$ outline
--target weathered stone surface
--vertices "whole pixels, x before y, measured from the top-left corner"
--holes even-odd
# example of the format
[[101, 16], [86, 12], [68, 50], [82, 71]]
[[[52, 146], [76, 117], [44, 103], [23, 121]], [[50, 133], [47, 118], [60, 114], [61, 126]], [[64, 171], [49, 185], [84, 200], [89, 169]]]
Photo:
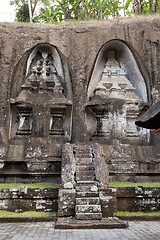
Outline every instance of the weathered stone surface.
[[0, 199], [6, 199], [17, 198], [30, 199], [34, 198], [35, 199], [56, 199], [57, 201], [58, 195], [58, 188], [54, 189], [55, 188], [36, 188], [32, 189], [30, 188], [22, 192], [22, 187], [18, 187], [20, 188], [14, 188], [6, 189], [8, 188], [2, 189], [0, 189]]
[[99, 205], [93, 204], [95, 205], [76, 205], [75, 212], [76, 210], [76, 214], [79, 213], [101, 213], [101, 206]]
[[95, 197], [99, 197], [99, 192], [90, 192], [92, 191], [87, 192], [83, 191], [84, 192], [78, 192], [77, 190], [76, 195], [77, 198], [82, 198], [87, 197], [85, 198]]
[[136, 182], [159, 181], [160, 179], [159, 175], [160, 167], [159, 150], [159, 146], [137, 146], [133, 145], [116, 143], [115, 145], [103, 145], [102, 150], [103, 148], [103, 152], [110, 174], [110, 180], [117, 181], [131, 181]]
[[160, 207], [160, 188], [150, 188], [139, 186], [136, 187], [118, 188], [117, 189], [117, 210], [120, 211], [159, 211]]
[[106, 187], [107, 189], [107, 185], [109, 180], [109, 174], [108, 167], [103, 156], [102, 155], [102, 151], [100, 145], [95, 143], [95, 144], [92, 145], [93, 148], [94, 160], [95, 175], [100, 187], [105, 189]]
[[85, 182], [81, 182], [83, 183], [79, 182], [76, 186], [76, 191], [79, 192], [90, 192], [88, 191], [93, 192], [97, 192], [98, 191], [98, 187], [95, 185], [94, 181], [92, 182], [88, 181], [88, 184], [85, 180]]
[[[0, 141], [6, 152], [5, 156], [1, 158], [0, 167], [2, 173], [0, 181], [14, 181], [18, 180], [24, 182], [29, 180], [36, 181], [43, 179], [48, 179], [60, 181], [61, 165], [61, 153], [62, 145], [67, 142], [80, 143], [99, 142], [103, 148], [104, 157], [109, 167], [110, 174], [115, 180], [159, 180], [159, 159], [152, 145], [159, 144], [159, 135], [152, 133], [150, 137], [141, 130], [136, 128], [133, 119], [150, 104], [159, 100], [159, 77], [160, 71], [158, 67], [160, 62], [159, 51], [159, 31], [160, 21], [158, 16], [151, 16], [146, 19], [140, 18], [124, 19], [101, 22], [86, 22], [57, 25], [44, 25], [13, 23], [1, 23], [0, 58], [0, 69], [1, 77], [0, 86], [1, 90], [0, 103]], [[107, 144], [114, 145], [118, 139], [120, 147], [124, 151], [123, 144], [130, 142], [128, 149], [135, 148], [129, 157], [115, 159], [108, 151]], [[143, 149], [139, 144], [149, 145], [150, 154], [144, 154]], [[103, 90], [108, 91], [108, 99], [100, 96]], [[107, 82], [110, 72], [115, 81]], [[55, 87], [53, 90], [53, 81], [46, 76], [55, 77]], [[96, 99], [90, 93], [90, 88], [92, 94], [96, 89]], [[129, 97], [129, 92], [134, 99], [134, 104]], [[114, 63], [113, 68], [109, 66], [110, 60]], [[122, 76], [123, 84], [119, 82], [120, 75]], [[60, 153], [58, 157], [53, 154], [58, 152], [60, 148]], [[38, 73], [45, 81], [38, 79]], [[142, 102], [135, 98], [135, 95], [142, 99]], [[115, 52], [115, 56], [111, 56], [111, 50]], [[92, 110], [90, 99], [94, 105]], [[54, 98], [49, 92], [54, 92]], [[46, 57], [50, 58], [48, 63]], [[127, 113], [125, 118], [123, 112]], [[138, 145], [133, 147], [132, 143]], [[128, 103], [124, 104], [127, 98]], [[126, 83], [129, 88], [125, 88]], [[71, 115], [73, 122], [70, 121]], [[99, 110], [94, 112], [95, 108]]]
[[[55, 229], [107, 229], [122, 228], [126, 228], [129, 226], [128, 223], [123, 221], [118, 218], [115, 217], [111, 218], [105, 218], [99, 219], [99, 215], [96, 214], [97, 218], [98, 219], [92, 219], [92, 217], [89, 221], [89, 219], [85, 220], [81, 219], [82, 220], [78, 220], [74, 218], [58, 218], [55, 225]], [[102, 237], [104, 237], [103, 235], [102, 233]], [[80, 214], [79, 217], [81, 217]], [[111, 236], [109, 235], [108, 235], [109, 237]]]
[[79, 205], [90, 205], [99, 204], [99, 198], [93, 197], [88, 197], [84, 198], [76, 198], [76, 204]]
[[62, 157], [61, 170], [61, 174], [62, 184], [65, 184], [70, 183], [74, 186], [75, 185], [75, 181], [74, 177], [76, 169], [76, 164], [73, 153], [73, 145], [72, 145], [68, 143], [67, 143], [63, 145], [62, 152]]
[[99, 194], [100, 202], [102, 209], [102, 216], [105, 217], [113, 217], [117, 212], [117, 198], [116, 189], [112, 188], [107, 188], [109, 189], [105, 189], [99, 190]]
[[86, 220], [84, 219], [89, 220], [96, 220], [94, 219], [100, 220], [102, 217], [102, 213], [77, 213], [76, 215], [76, 219], [79, 220]]
[[75, 202], [76, 200], [75, 189], [61, 189], [59, 190], [58, 205], [58, 215], [61, 216], [71, 216], [75, 215]]
[[42, 189], [43, 188], [31, 189], [26, 189], [26, 186], [21, 186], [20, 188], [10, 189], [1, 189], [0, 194], [0, 209], [3, 210], [14, 211], [18, 212], [27, 211], [44, 211], [57, 212], [58, 208], [58, 189], [50, 189], [46, 188]]

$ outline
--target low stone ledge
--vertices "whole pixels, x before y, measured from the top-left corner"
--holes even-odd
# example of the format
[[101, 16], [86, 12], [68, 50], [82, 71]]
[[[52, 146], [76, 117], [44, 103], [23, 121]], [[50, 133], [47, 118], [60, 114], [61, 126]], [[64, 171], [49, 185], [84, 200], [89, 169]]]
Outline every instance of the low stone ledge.
[[136, 215], [138, 216], [134, 215], [136, 216], [118, 216], [119, 219], [126, 221], [160, 221], [160, 215], [154, 215], [140, 216]]
[[55, 222], [57, 219], [57, 217], [30, 217], [18, 218], [15, 217], [11, 218], [0, 218], [0, 223], [7, 223], [22, 222], [53, 222], [51, 221]]
[[117, 210], [120, 211], [124, 211], [135, 212], [140, 211], [144, 212], [151, 211], [159, 211], [160, 209], [160, 187], [150, 187], [137, 186], [133, 187], [118, 187], [117, 190]]
[[144, 198], [154, 197], [159, 198], [160, 194], [160, 187], [146, 187], [140, 186], [136, 186], [134, 187], [116, 187], [117, 191], [117, 197], [119, 198], [126, 197], [124, 198], [139, 197], [139, 198], [146, 197]]
[[55, 224], [55, 229], [113, 229], [126, 228], [129, 226], [128, 223], [127, 223], [116, 217], [104, 218], [103, 218], [100, 220], [78, 220], [73, 217], [68, 217], [70, 218], [64, 217], [66, 218], [63, 217], [59, 218], [58, 218]]

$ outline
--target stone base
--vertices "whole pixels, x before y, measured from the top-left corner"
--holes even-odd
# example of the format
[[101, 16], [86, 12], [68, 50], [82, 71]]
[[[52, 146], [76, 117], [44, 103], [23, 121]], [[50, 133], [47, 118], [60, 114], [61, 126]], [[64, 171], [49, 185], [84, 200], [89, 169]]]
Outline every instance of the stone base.
[[125, 228], [129, 227], [128, 223], [123, 221], [116, 217], [106, 218], [101, 219], [103, 220], [77, 220], [73, 217], [65, 217], [63, 218], [58, 218], [58, 219], [55, 224], [55, 229], [108, 229], [121, 228]]
[[102, 218], [102, 213], [76, 213], [76, 219], [79, 220], [101, 220]]

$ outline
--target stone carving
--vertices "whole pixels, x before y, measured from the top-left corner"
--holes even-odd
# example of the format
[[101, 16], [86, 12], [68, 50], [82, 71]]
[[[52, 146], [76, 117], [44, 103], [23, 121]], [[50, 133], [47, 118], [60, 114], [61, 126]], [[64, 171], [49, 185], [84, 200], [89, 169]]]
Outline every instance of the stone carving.
[[31, 69], [29, 73], [29, 76], [26, 77], [26, 81], [25, 82], [22, 86], [22, 90], [23, 89], [34, 91], [46, 91], [53, 92], [62, 93], [63, 89], [63, 88], [59, 80], [58, 79], [58, 73], [54, 65], [52, 57], [50, 56], [45, 52], [44, 53], [43, 51], [42, 56]]
[[109, 51], [108, 54], [108, 59], [105, 65], [105, 67], [102, 73], [102, 77], [95, 90], [95, 95], [99, 95], [102, 97], [117, 98], [129, 100], [128, 99], [136, 100], [140, 101], [140, 98], [134, 93], [135, 89], [131, 83], [126, 77], [126, 75], [125, 71], [121, 68], [119, 64], [115, 58], [115, 51]]
[[11, 136], [13, 137], [17, 135], [30, 135], [38, 137], [47, 137], [50, 135], [69, 136], [70, 132], [71, 110], [71, 100], [67, 99], [72, 97], [70, 92], [67, 94], [67, 90], [69, 83], [69, 79], [67, 83], [65, 82], [64, 73], [61, 60], [57, 50], [55, 48], [45, 44], [35, 48], [31, 53], [28, 58], [27, 62], [26, 75], [21, 86], [21, 92], [13, 99], [11, 99], [12, 109], [16, 109], [15, 112], [15, 121], [12, 116]]
[[56, 109], [51, 109], [51, 113], [50, 126], [50, 135], [64, 135], [63, 122], [65, 108], [60, 108]]
[[115, 51], [111, 50], [107, 52], [107, 61], [101, 74], [100, 80], [95, 88], [93, 97], [88, 103], [88, 105], [91, 109], [97, 122], [97, 126], [96, 130], [93, 134], [93, 137], [100, 137], [110, 139], [126, 140], [135, 141], [142, 141], [149, 142], [149, 131], [145, 129], [140, 129], [135, 125], [135, 121], [140, 113], [141, 111], [141, 107], [145, 104], [143, 100], [135, 93], [136, 89], [133, 85], [129, 80], [125, 70], [121, 67], [120, 63], [116, 60]]
[[19, 109], [17, 110], [19, 110], [19, 114], [17, 118], [19, 125], [17, 130], [16, 135], [31, 135], [32, 123], [32, 110], [30, 109], [24, 108], [26, 109], [21, 108]]

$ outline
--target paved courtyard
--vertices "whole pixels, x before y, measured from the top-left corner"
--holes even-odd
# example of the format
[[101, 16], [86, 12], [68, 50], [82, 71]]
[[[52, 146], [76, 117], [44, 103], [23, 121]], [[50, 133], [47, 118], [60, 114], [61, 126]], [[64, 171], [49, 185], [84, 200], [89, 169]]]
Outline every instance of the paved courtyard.
[[54, 223], [50, 222], [23, 223], [0, 223], [0, 240], [139, 240], [160, 240], [160, 222], [156, 221], [152, 221], [146, 222], [147, 221], [140, 222], [129, 222], [129, 228], [125, 229], [103, 229], [75, 230], [54, 230]]

